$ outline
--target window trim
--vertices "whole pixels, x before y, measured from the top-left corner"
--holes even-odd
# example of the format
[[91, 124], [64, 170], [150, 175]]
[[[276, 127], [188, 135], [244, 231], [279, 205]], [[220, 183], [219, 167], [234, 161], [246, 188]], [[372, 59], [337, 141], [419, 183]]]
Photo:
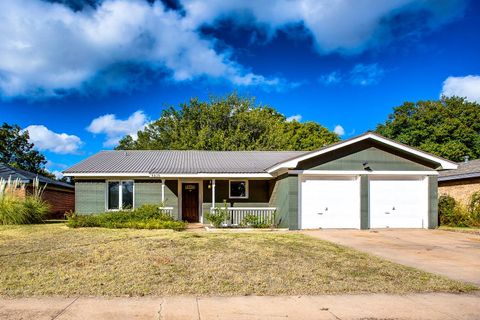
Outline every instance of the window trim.
[[[249, 197], [249, 180], [247, 179], [230, 179], [229, 181], [228, 179], [229, 193], [229, 199], [248, 199]], [[245, 192], [245, 196], [232, 196], [231, 193], [231, 182], [245, 182], [246, 189]]]
[[[116, 211], [129, 210], [133, 210], [135, 207], [135, 181], [132, 179], [128, 179], [124, 180], [106, 180], [105, 193], [106, 193], [105, 198], [105, 211]], [[118, 209], [109, 209], [109, 183], [112, 182], [118, 182], [119, 184], [118, 193], [119, 191], [119, 198]], [[123, 187], [122, 182], [132, 182], [133, 186], [132, 193], [132, 199], [133, 204], [131, 209], [123, 209], [123, 191], [122, 193]]]

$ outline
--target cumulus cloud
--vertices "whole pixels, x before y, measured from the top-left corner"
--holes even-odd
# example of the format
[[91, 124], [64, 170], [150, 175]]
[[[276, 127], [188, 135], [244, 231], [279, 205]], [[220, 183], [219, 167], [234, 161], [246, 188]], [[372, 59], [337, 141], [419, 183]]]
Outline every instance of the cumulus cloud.
[[148, 117], [140, 110], [135, 112], [125, 120], [117, 119], [116, 115], [112, 114], [107, 114], [94, 119], [87, 128], [87, 131], [96, 134], [105, 134], [107, 138], [104, 142], [104, 147], [111, 147], [116, 145], [119, 141], [122, 138], [126, 135], [131, 135], [135, 140], [137, 137], [137, 132], [145, 127], [148, 122]]
[[333, 72], [323, 75], [319, 78], [319, 82], [326, 85], [338, 84], [339, 83], [343, 80], [343, 75], [338, 71], [333, 71]]
[[340, 125], [336, 125], [333, 131], [338, 135], [341, 136], [345, 135], [345, 131], [343, 127]]
[[30, 125], [23, 130], [28, 131], [29, 135], [29, 141], [34, 144], [37, 149], [42, 151], [45, 150], [60, 154], [70, 154], [77, 153], [79, 149], [83, 144], [83, 143], [79, 137], [74, 135], [70, 135], [65, 133], [56, 133], [50, 130], [43, 125]]
[[284, 79], [257, 74], [234, 60], [234, 48], [218, 49], [218, 40], [212, 35], [205, 37], [202, 33], [202, 27], [206, 25], [217, 28], [221, 19], [229, 19], [236, 24], [246, 24], [253, 29], [266, 32], [272, 38], [280, 30], [287, 32], [294, 26], [300, 25], [311, 38], [319, 54], [337, 52], [349, 54], [357, 53], [377, 44], [380, 38], [385, 42], [391, 29], [398, 24], [390, 22], [399, 15], [416, 13], [422, 15], [421, 21], [427, 28], [434, 28], [462, 12], [466, 0], [408, 0], [386, 1], [369, 0], [361, 1], [337, 0], [284, 0], [270, 1], [178, 0], [179, 11], [166, 8], [162, 1], [130, 0], [86, 0], [87, 6], [83, 6], [81, 1], [57, 0], [17, 0], [0, 2], [0, 93], [5, 97], [27, 96], [31, 97], [60, 96], [73, 91], [90, 90], [99, 86], [119, 89], [133, 85], [130, 79], [146, 69], [159, 75], [166, 75], [174, 81], [188, 81], [201, 78], [222, 80], [238, 86], [258, 86], [271, 90], [275, 88], [295, 88]]
[[454, 96], [465, 97], [468, 101], [480, 103], [480, 75], [469, 75], [464, 77], [449, 77], [444, 81], [442, 90], [441, 95], [448, 96]]
[[[215, 41], [203, 39], [194, 26], [189, 26], [180, 13], [165, 8], [160, 0], [150, 4], [143, 0], [107, 0], [99, 4], [95, 9], [91, 8], [80, 11], [74, 11], [62, 4], [45, 2], [38, 0], [19, 0], [17, 1], [0, 1], [0, 90], [4, 96], [55, 96], [83, 86], [97, 76], [108, 75], [110, 70], [127, 63], [133, 65], [146, 66], [155, 71], [168, 73], [174, 81], [188, 81], [202, 76], [217, 79], [226, 79], [235, 85], [246, 86], [276, 86], [282, 79], [270, 78], [250, 72], [230, 58], [231, 52], [227, 51], [219, 53], [214, 49]], [[119, 75], [118, 80], [122, 83], [129, 83]]]
[[286, 118], [286, 121], [289, 122], [295, 121], [300, 122], [302, 118], [302, 115], [298, 114], [297, 115], [293, 115], [289, 117]]

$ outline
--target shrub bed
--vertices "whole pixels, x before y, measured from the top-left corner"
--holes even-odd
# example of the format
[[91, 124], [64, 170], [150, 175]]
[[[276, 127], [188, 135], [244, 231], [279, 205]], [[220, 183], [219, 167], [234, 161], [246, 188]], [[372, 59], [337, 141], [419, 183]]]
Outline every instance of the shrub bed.
[[161, 229], [184, 230], [186, 227], [186, 222], [180, 221], [176, 221], [169, 215], [164, 213], [159, 209], [159, 205], [144, 205], [134, 210], [109, 212], [89, 215], [80, 215], [74, 213], [67, 215], [67, 226], [74, 228], [85, 227], [123, 228], [144, 229]]

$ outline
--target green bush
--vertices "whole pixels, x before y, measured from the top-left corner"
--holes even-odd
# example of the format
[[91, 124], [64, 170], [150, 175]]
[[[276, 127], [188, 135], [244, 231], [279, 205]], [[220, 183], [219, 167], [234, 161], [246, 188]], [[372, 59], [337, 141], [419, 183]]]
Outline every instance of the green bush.
[[220, 228], [224, 222], [228, 219], [229, 219], [229, 213], [227, 207], [226, 201], [224, 201], [223, 206], [222, 208], [217, 207], [209, 212], [205, 213], [205, 218], [216, 228]]
[[447, 195], [443, 195], [439, 197], [438, 207], [438, 211], [440, 220], [440, 225], [455, 227], [469, 227], [473, 225], [472, 218], [470, 212], [457, 203], [453, 197]]
[[164, 213], [160, 210], [158, 205], [143, 205], [137, 209], [130, 211], [122, 211], [108, 212], [90, 215], [79, 215], [74, 213], [67, 215], [67, 226], [74, 228], [85, 227], [125, 228], [146, 229], [163, 229], [184, 230], [186, 227], [186, 223], [182, 221], [176, 221], [169, 215]]
[[4, 225], [17, 224], [25, 224], [42, 223], [44, 218], [49, 211], [49, 206], [43, 199], [32, 196], [28, 196], [24, 199], [7, 194], [0, 198], [0, 224]]
[[480, 227], [480, 191], [477, 191], [472, 194], [468, 208], [469, 208], [469, 212], [473, 223], [475, 227]]
[[273, 223], [269, 223], [264, 221], [259, 217], [255, 215], [251, 214], [247, 214], [240, 223], [240, 226], [243, 227], [262, 228], [272, 228], [274, 227]]

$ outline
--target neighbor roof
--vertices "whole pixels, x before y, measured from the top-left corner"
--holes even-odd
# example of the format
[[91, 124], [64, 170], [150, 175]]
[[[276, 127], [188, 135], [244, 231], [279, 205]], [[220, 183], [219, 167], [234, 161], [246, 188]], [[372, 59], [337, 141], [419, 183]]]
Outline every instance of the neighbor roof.
[[74, 187], [73, 185], [63, 182], [59, 181], [40, 175], [25, 170], [14, 168], [0, 162], [0, 177], [6, 180], [11, 179], [20, 179], [21, 182], [26, 183], [32, 183], [35, 178], [38, 177], [40, 183], [60, 187], [73, 189]]
[[95, 173], [104, 173], [163, 174], [195, 174], [206, 173], [210, 174], [235, 173], [266, 173], [266, 168], [285, 160], [305, 153], [305, 151], [222, 151], [176, 150], [131, 150], [127, 151], [102, 151], [92, 156], [64, 171], [64, 175], [69, 175]]
[[465, 162], [458, 163], [458, 169], [454, 170], [440, 171], [438, 180], [441, 181], [458, 180], [471, 178], [480, 177], [480, 159], [472, 160]]

